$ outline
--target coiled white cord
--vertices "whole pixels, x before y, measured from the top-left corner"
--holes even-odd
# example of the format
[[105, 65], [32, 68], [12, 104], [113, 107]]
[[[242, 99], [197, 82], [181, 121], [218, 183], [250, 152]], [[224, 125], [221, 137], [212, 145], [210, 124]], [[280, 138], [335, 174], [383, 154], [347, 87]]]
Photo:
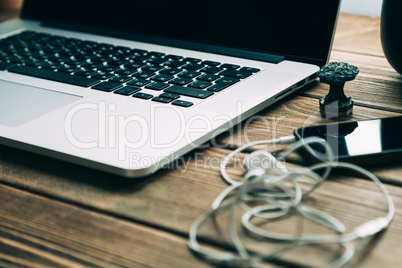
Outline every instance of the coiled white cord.
[[[256, 267], [258, 261], [266, 261], [276, 258], [280, 254], [298, 245], [306, 244], [338, 243], [345, 248], [344, 254], [337, 260], [327, 267], [333, 268], [341, 267], [349, 261], [354, 255], [354, 248], [350, 242], [356, 239], [374, 235], [387, 228], [393, 217], [395, 211], [393, 201], [386, 188], [376, 176], [368, 171], [358, 166], [348, 163], [334, 161], [333, 151], [326, 141], [317, 137], [312, 137], [296, 141], [294, 136], [288, 136], [277, 139], [258, 141], [239, 147], [223, 159], [220, 169], [223, 180], [230, 185], [213, 202], [210, 210], [196, 219], [190, 230], [188, 245], [191, 250], [203, 259], [214, 264], [232, 267]], [[388, 205], [388, 215], [367, 222], [357, 227], [350, 233], [345, 233], [345, 226], [336, 218], [321, 211], [302, 205], [303, 198], [311, 193], [328, 178], [333, 168], [339, 167], [352, 170], [374, 181], [383, 193]], [[236, 251], [236, 253], [211, 251], [200, 246], [197, 239], [197, 232], [205, 221], [225, 211], [229, 211], [228, 228], [230, 240]], [[277, 159], [284, 159], [291, 153], [305, 146], [309, 146], [315, 144], [324, 147], [326, 155], [327, 162], [315, 164], [309, 167], [289, 170]], [[241, 219], [242, 227], [255, 236], [266, 239], [284, 242], [281, 247], [266, 254], [250, 253], [243, 244], [236, 228], [234, 213], [237, 206], [245, 211]], [[235, 155], [253, 146], [262, 144], [292, 144], [276, 157], [265, 151], [255, 151], [244, 158], [243, 165], [247, 171], [242, 181], [233, 180], [226, 172], [226, 166]], [[260, 228], [251, 223], [251, 219], [255, 217], [269, 221], [275, 220], [288, 215], [298, 215], [298, 221], [293, 235], [275, 232]], [[307, 218], [338, 232], [334, 235], [310, 234], [303, 234], [303, 218]], [[261, 202], [265, 204], [252, 207], [248, 204]], [[310, 146], [309, 153], [314, 152]], [[322, 175], [316, 173], [321, 170]]]

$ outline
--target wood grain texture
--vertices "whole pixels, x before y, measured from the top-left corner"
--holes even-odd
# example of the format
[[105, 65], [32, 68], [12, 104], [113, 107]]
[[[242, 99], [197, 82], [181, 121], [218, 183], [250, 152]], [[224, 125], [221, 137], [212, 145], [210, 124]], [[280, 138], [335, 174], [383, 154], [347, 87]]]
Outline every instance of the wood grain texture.
[[[386, 60], [382, 49], [380, 35], [380, 18], [365, 16], [345, 14], [341, 14], [339, 19], [332, 51], [330, 61], [344, 61], [354, 65], [360, 69], [360, 73], [355, 80], [346, 84], [345, 89], [345, 94], [352, 97], [356, 104], [374, 108], [400, 112], [402, 111], [402, 76], [395, 71]], [[304, 92], [306, 96], [320, 98], [328, 93], [328, 87], [324, 85], [320, 85]]]
[[[67, 164], [62, 168], [56, 160], [46, 159], [32, 159], [33, 155], [25, 159], [21, 158], [19, 152], [9, 149], [15, 152], [8, 152], [9, 163], [2, 161], [3, 171], [2, 180], [22, 188], [31, 190], [39, 194], [51, 197], [63, 202], [72, 203], [97, 212], [154, 228], [186, 236], [193, 221], [203, 213], [207, 211], [212, 201], [226, 186], [220, 178], [217, 167], [209, 166], [208, 162], [214, 157], [221, 159], [224, 152], [217, 149], [208, 150], [196, 160], [191, 160], [184, 174], [180, 168], [162, 172], [151, 178], [140, 181], [128, 181], [111, 177], [81, 168], [71, 166]], [[313, 198], [307, 200], [308, 204], [324, 210], [339, 218], [349, 229], [360, 224], [367, 220], [384, 214], [384, 202], [375, 185], [369, 181], [341, 176], [343, 177], [327, 182]], [[398, 208], [402, 206], [402, 194], [400, 187], [388, 186], [397, 208], [397, 214], [393, 224], [381, 238], [381, 242], [370, 248], [370, 255], [360, 259], [353, 260], [363, 267], [374, 267], [393, 255], [389, 262], [391, 268], [396, 263], [402, 261], [402, 256], [398, 255], [401, 230], [402, 211]], [[303, 260], [307, 264], [319, 267], [328, 260], [324, 256], [312, 250], [309, 254], [310, 258]], [[299, 263], [299, 258], [306, 254], [305, 249], [295, 251], [288, 256], [284, 256], [284, 261], [291, 263]], [[218, 242], [214, 226], [210, 223], [203, 232], [203, 236], [209, 240]], [[47, 206], [43, 203], [44, 215], [47, 215]], [[78, 226], [86, 226], [86, 219], [78, 224]], [[313, 225], [308, 225], [307, 231], [314, 231]], [[47, 166], [40, 167], [36, 164], [47, 162]], [[15, 206], [11, 209], [22, 215], [26, 213], [19, 213]], [[285, 224], [281, 228], [290, 229], [289, 225]], [[12, 159], [19, 156], [18, 161]]]
[[339, 51], [350, 52], [357, 54], [362, 54], [378, 56], [382, 57], [384, 55], [381, 44], [380, 35], [380, 18], [377, 17], [347, 14], [340, 14], [338, 22], [333, 46], [333, 50]]
[[[361, 70], [355, 80], [346, 83], [344, 89], [346, 96], [351, 96], [355, 103], [355, 105], [360, 105], [373, 108], [398, 112], [402, 112], [402, 76], [392, 69], [387, 61], [382, 57], [367, 55], [358, 55], [353, 53], [332, 51], [331, 61], [344, 61], [356, 66]], [[320, 98], [326, 95], [329, 90], [329, 86], [325, 84], [316, 85], [318, 86], [305, 88], [301, 93], [302, 95], [315, 98]]]
[[192, 266], [201, 267], [210, 267], [197, 259], [187, 250], [185, 238], [123, 220], [110, 217], [56, 201], [45, 198], [9, 187], [0, 185], [0, 266], [5, 267], [188, 267]]
[[0, 9], [0, 22], [11, 19], [13, 19], [18, 17], [20, 13], [20, 10], [16, 9]]

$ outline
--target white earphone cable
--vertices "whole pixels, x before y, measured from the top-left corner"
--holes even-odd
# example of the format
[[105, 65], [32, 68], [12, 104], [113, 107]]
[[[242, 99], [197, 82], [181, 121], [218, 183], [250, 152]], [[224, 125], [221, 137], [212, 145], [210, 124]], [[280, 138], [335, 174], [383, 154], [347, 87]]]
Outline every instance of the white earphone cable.
[[[294, 136], [288, 136], [277, 139], [258, 141], [239, 147], [225, 157], [221, 163], [220, 169], [223, 180], [230, 185], [213, 202], [210, 210], [198, 218], [191, 226], [188, 245], [192, 251], [211, 263], [233, 267], [255, 267], [258, 261], [275, 259], [280, 253], [301, 244], [340, 243], [345, 249], [344, 255], [327, 267], [332, 268], [341, 267], [353, 257], [354, 249], [350, 242], [356, 239], [374, 235], [383, 230], [389, 225], [395, 212], [393, 201], [386, 188], [376, 176], [363, 168], [352, 164], [334, 161], [334, 156], [331, 148], [325, 140], [317, 137], [312, 137], [296, 141]], [[319, 210], [302, 205], [303, 197], [313, 193], [329, 176], [333, 168], [339, 167], [357, 172], [375, 182], [383, 194], [388, 205], [388, 212], [386, 216], [371, 220], [357, 227], [351, 232], [345, 234], [345, 226], [334, 217]], [[243, 165], [248, 171], [242, 180], [236, 181], [227, 174], [226, 168], [231, 159], [237, 154], [253, 146], [263, 144], [293, 144], [277, 155], [279, 159], [285, 159], [291, 153], [304, 147], [308, 147], [308, 151], [314, 155], [311, 144], [319, 145], [324, 149], [326, 162], [315, 164], [308, 167], [289, 170], [281, 164], [279, 160], [271, 154], [265, 151], [255, 151], [244, 158]], [[205, 221], [225, 211], [229, 211], [228, 230], [232, 245], [237, 253], [212, 251], [200, 246], [197, 239], [197, 231]], [[266, 254], [250, 253], [244, 245], [236, 227], [235, 210], [237, 206], [245, 211], [241, 219], [241, 226], [250, 233], [265, 239], [283, 242], [282, 246]], [[251, 223], [251, 219], [255, 217], [269, 221], [279, 219], [287, 215], [296, 215], [298, 219], [294, 234], [284, 234], [263, 229]], [[303, 234], [303, 218], [307, 218], [331, 229], [338, 233], [333, 235], [313, 234]], [[268, 167], [261, 165], [254, 167], [252, 160], [257, 158], [257, 163], [268, 162]]]

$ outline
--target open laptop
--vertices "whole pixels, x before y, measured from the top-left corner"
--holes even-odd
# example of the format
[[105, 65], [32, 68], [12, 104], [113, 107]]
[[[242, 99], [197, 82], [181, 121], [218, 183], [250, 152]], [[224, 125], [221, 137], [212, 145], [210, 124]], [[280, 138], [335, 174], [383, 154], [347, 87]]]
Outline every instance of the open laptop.
[[195, 2], [180, 0], [164, 1], [114, 0], [25, 0], [20, 19], [0, 23], [0, 143], [14, 147], [127, 177], [140, 177], [149, 175], [262, 109], [270, 105], [315, 79], [315, 74], [328, 60], [341, 0], [256, 0], [208, 0]]

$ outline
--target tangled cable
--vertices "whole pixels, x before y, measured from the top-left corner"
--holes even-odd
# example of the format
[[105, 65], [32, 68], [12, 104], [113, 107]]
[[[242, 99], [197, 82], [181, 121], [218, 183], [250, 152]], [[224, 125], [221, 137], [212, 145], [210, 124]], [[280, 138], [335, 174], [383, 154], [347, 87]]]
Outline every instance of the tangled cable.
[[[213, 264], [230, 267], [257, 267], [258, 261], [268, 261], [276, 258], [281, 254], [298, 245], [309, 244], [338, 243], [345, 248], [343, 255], [334, 262], [327, 266], [331, 268], [341, 267], [349, 261], [354, 255], [354, 247], [350, 242], [357, 239], [372, 236], [387, 228], [394, 215], [394, 204], [387, 190], [378, 178], [367, 170], [353, 164], [335, 161], [332, 149], [325, 140], [317, 137], [312, 137], [296, 141], [293, 135], [272, 140], [257, 141], [240, 147], [232, 152], [223, 159], [220, 169], [222, 177], [229, 185], [213, 202], [210, 210], [196, 219], [191, 227], [188, 242], [188, 247], [201, 258]], [[302, 204], [303, 198], [314, 192], [329, 176], [333, 168], [339, 167], [352, 170], [374, 181], [382, 192], [388, 204], [388, 212], [386, 216], [374, 219], [354, 228], [353, 232], [345, 233], [346, 229], [344, 225], [334, 217], [322, 211], [306, 206]], [[234, 249], [225, 252], [213, 250], [201, 247], [197, 239], [197, 233], [199, 229], [207, 220], [224, 212], [228, 212], [228, 230], [230, 241]], [[231, 159], [237, 154], [252, 146], [266, 144], [292, 144], [276, 157], [266, 151], [259, 150], [247, 155], [243, 161], [243, 165], [247, 172], [241, 181], [234, 180], [226, 173], [226, 168]], [[266, 254], [256, 253], [246, 249], [236, 227], [235, 210], [239, 206], [244, 212], [241, 218], [241, 225], [246, 230], [245, 234], [251, 234], [256, 237], [278, 242], [282, 242], [280, 247]], [[320, 146], [324, 148], [326, 161], [302, 168], [288, 169], [277, 159], [285, 159], [291, 153], [305, 147], [314, 156], [319, 159], [324, 159], [310, 145]], [[287, 234], [275, 232], [260, 228], [250, 221], [254, 218], [259, 218], [268, 222], [285, 218], [285, 216], [297, 216], [297, 223], [293, 234]], [[338, 234], [303, 234], [303, 222], [305, 218], [320, 224], [336, 232]]]

